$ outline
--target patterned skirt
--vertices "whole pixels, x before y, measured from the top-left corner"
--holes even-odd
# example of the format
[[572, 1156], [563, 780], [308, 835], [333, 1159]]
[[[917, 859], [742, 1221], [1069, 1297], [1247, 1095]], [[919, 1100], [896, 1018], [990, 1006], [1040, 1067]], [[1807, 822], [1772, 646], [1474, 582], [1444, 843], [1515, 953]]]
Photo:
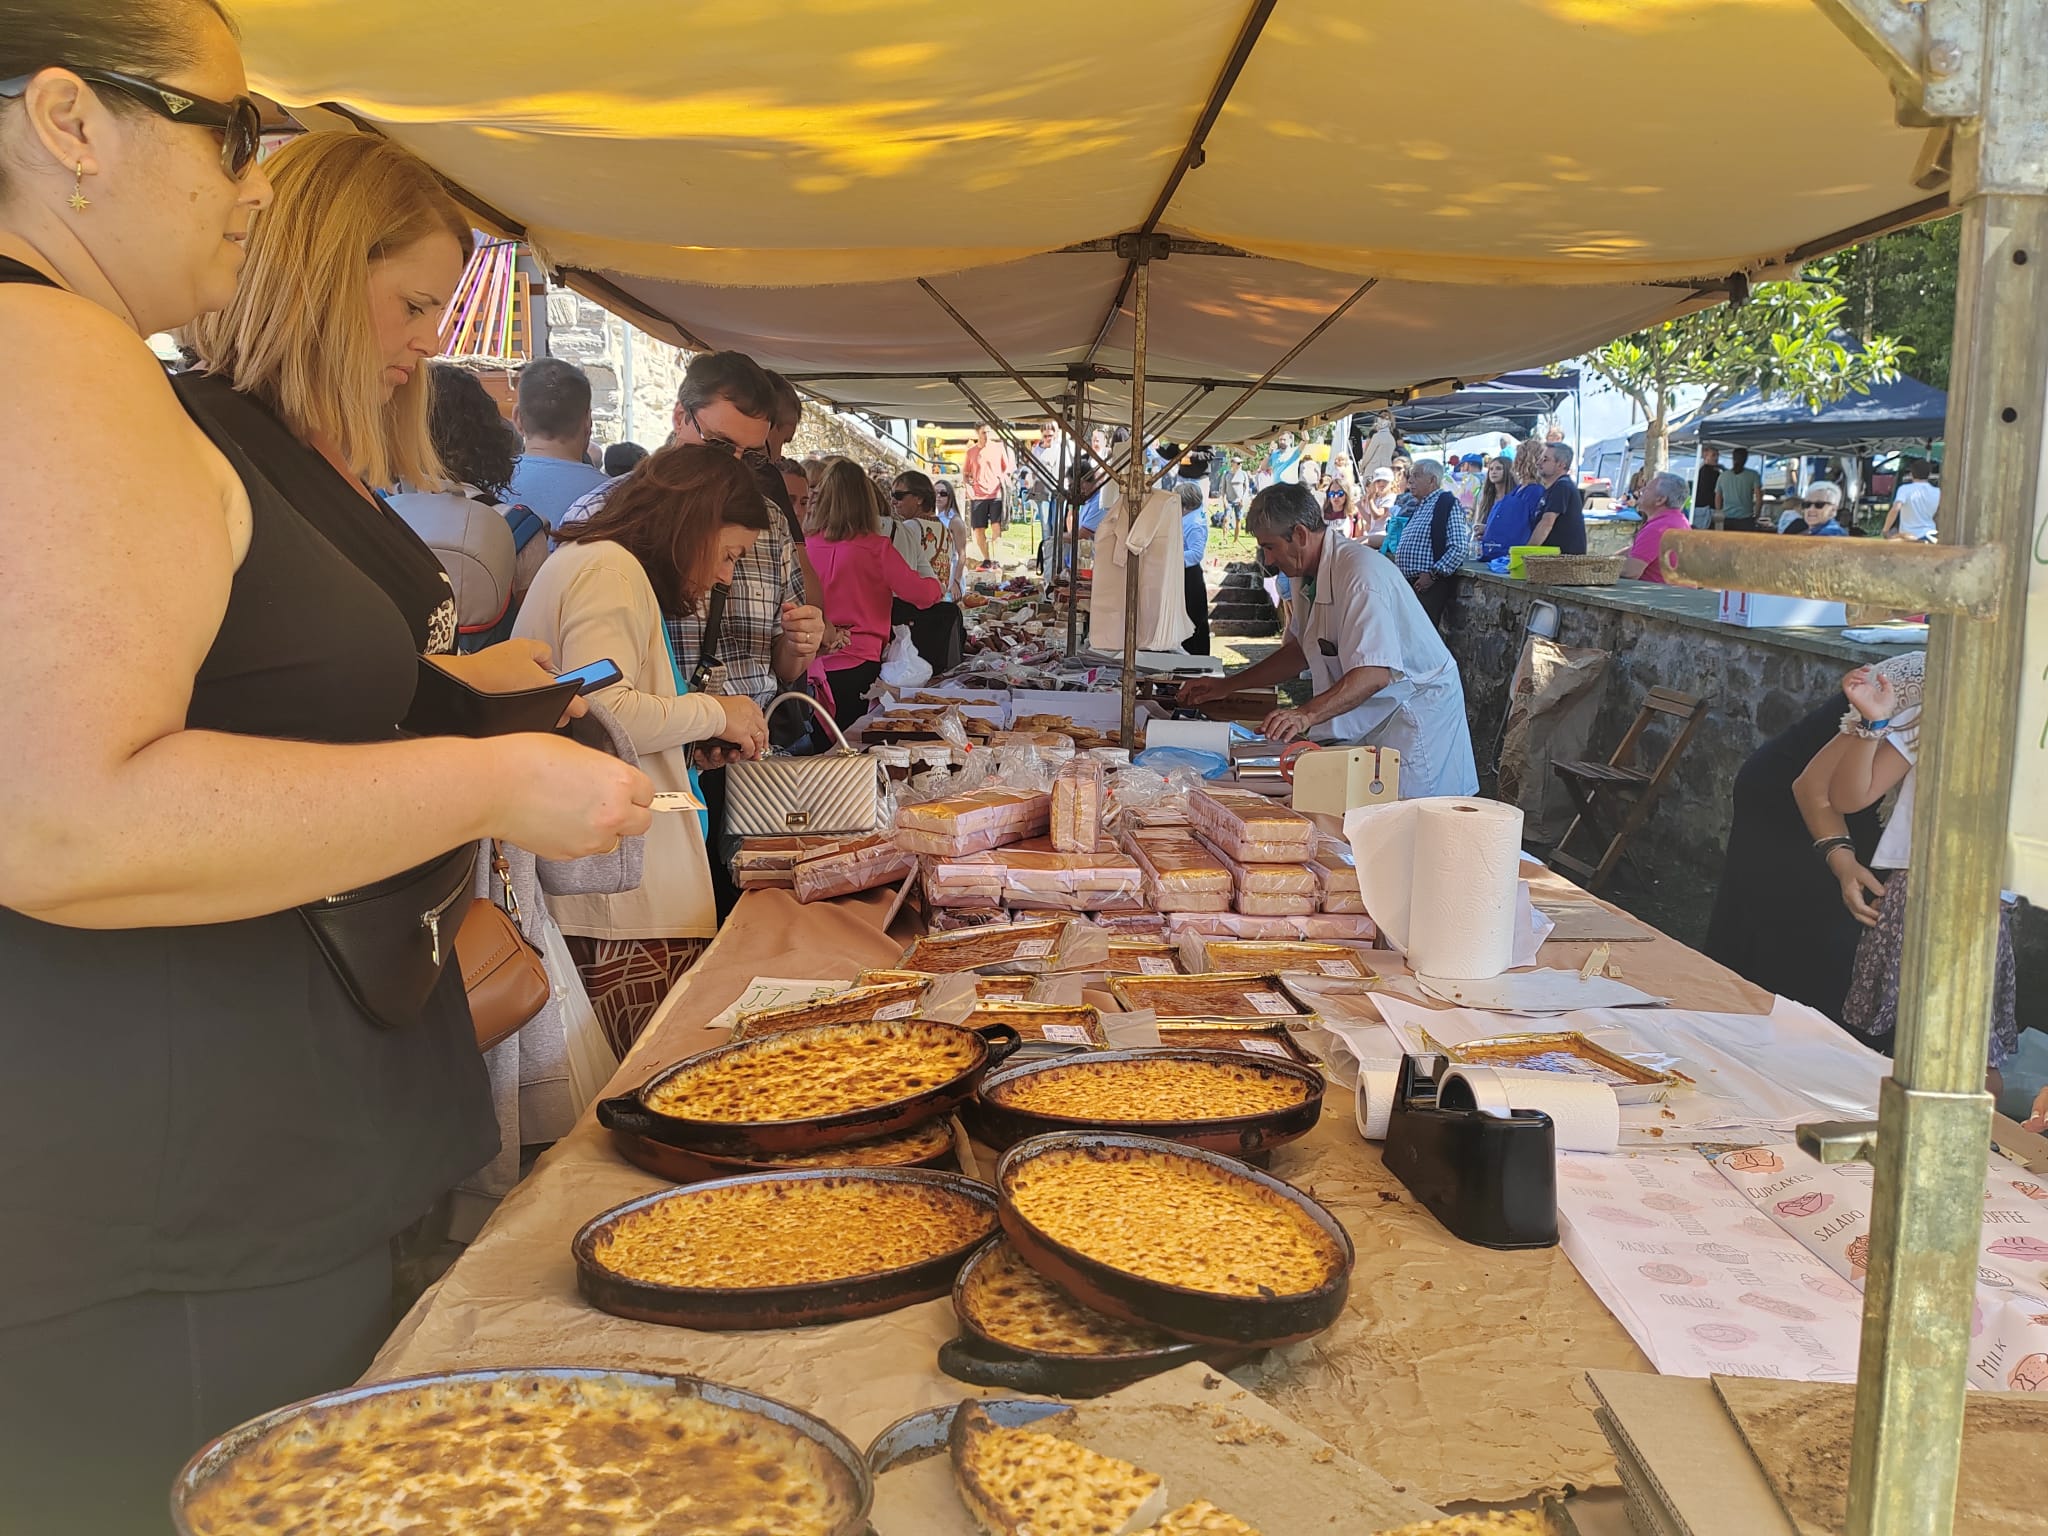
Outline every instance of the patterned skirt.
[[622, 1060], [675, 984], [700, 958], [712, 941], [701, 938], [617, 940], [565, 935], [565, 940], [584, 983], [598, 1021], [613, 1050]]
[[[1864, 932], [1858, 948], [1843, 1017], [1845, 1027], [1885, 1054], [1892, 1055], [1897, 1024], [1908, 871], [1896, 870], [1887, 875], [1878, 924]], [[2001, 902], [1987, 1067], [2000, 1068], [2017, 1050], [2018, 1036], [2015, 1007], [2016, 967], [2013, 939], [2014, 904]]]

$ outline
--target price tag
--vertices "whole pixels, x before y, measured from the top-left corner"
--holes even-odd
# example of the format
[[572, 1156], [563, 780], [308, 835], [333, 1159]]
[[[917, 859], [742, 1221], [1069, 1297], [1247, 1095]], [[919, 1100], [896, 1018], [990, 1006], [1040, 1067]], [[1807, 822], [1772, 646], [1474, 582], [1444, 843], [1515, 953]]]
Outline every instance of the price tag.
[[1330, 958], [1317, 961], [1318, 967], [1322, 974], [1339, 977], [1359, 977], [1362, 973], [1355, 962], [1345, 959]]
[[1292, 1015], [1298, 1012], [1289, 999], [1280, 992], [1268, 990], [1250, 990], [1244, 996], [1260, 1014]]
[[1174, 975], [1178, 972], [1174, 962], [1170, 957], [1160, 956], [1145, 956], [1140, 958], [1139, 965], [1141, 973], [1151, 975]]
[[1291, 1059], [1288, 1052], [1277, 1042], [1262, 1038], [1241, 1038], [1236, 1042], [1243, 1051], [1284, 1059]]
[[1054, 939], [1031, 939], [1018, 942], [1013, 957], [1019, 959], [1044, 958], [1051, 955], [1055, 946]]
[[889, 1020], [907, 1017], [914, 1013], [918, 1002], [914, 998], [890, 1004], [877, 1010], [873, 1016], [876, 1021]]
[[1069, 1024], [1052, 1023], [1042, 1026], [1043, 1037], [1048, 1040], [1065, 1043], [1088, 1044], [1092, 1043], [1092, 1038], [1085, 1026]]

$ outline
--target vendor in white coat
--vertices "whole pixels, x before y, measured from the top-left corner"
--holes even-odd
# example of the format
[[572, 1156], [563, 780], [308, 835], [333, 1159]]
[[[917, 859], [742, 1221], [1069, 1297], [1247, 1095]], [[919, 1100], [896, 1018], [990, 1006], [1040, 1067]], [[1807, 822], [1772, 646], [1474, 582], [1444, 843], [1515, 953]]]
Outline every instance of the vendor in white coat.
[[1197, 679], [1180, 685], [1179, 702], [1192, 707], [1246, 688], [1272, 686], [1310, 674], [1315, 690], [1305, 704], [1273, 710], [1260, 726], [1264, 736], [1279, 742], [1308, 737], [1317, 741], [1390, 747], [1401, 753], [1401, 797], [1476, 794], [1478, 785], [1457, 665], [1409, 585], [1392, 562], [1326, 524], [1317, 497], [1299, 485], [1275, 484], [1257, 494], [1246, 517], [1264, 563], [1292, 581], [1296, 598], [1286, 640], [1274, 654], [1227, 678]]

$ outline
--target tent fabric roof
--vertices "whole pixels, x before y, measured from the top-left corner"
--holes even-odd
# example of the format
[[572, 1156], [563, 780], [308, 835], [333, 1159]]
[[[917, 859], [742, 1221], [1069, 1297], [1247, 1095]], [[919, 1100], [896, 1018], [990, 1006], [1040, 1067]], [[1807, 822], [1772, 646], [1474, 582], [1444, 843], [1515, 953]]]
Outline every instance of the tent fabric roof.
[[[1171, 256], [1152, 279], [1151, 373], [1251, 380], [1366, 277], [1379, 284], [1279, 378], [1217, 434], [1224, 438], [1395, 394], [1542, 364], [1700, 302], [1695, 286], [1775, 267], [1809, 243], [1906, 220], [1926, 203], [1910, 182], [1921, 134], [1897, 127], [1885, 82], [1809, 0], [1453, 0], [1361, 7], [1351, 0], [987, 0], [762, 0], [739, 8], [691, 0], [612, 0], [566, 9], [546, 0], [236, 0], [253, 86], [297, 111], [329, 103], [424, 155], [503, 233], [517, 233], [573, 283], [678, 340], [740, 345], [842, 404], [963, 421], [972, 411], [945, 375], [992, 365], [913, 283], [930, 277], [1015, 365], [1056, 374], [1088, 356], [1125, 270], [1112, 250], [1064, 251], [1146, 226], [1242, 33], [1257, 32], [1237, 81], [1155, 226], [1245, 253]], [[1801, 100], [1799, 154], [1785, 154], [1778, 121], [1676, 87], [1700, 59], [1736, 57], [1755, 98]], [[1452, 55], [1545, 61], [1523, 90], [1446, 92]], [[1128, 302], [1093, 361], [1129, 371]], [[1674, 83], [1649, 112], [1608, 86], [1662, 76]], [[986, 397], [1005, 416], [1038, 412], [1007, 382]], [[1098, 391], [1105, 413], [1123, 413], [1113, 378]], [[1741, 199], [1712, 193], [1741, 165]]]
[[1752, 391], [1696, 423], [1699, 440], [1783, 454], [1811, 452], [1858, 453], [1931, 442], [1945, 433], [1947, 393], [1903, 374], [1889, 383], [1872, 386], [1868, 394], [1846, 396], [1814, 412], [1803, 400], [1764, 399]]
[[1411, 436], [1441, 436], [1499, 431], [1526, 437], [1540, 420], [1573, 392], [1570, 382], [1549, 381], [1549, 387], [1516, 386], [1497, 380], [1398, 407], [1394, 414], [1402, 431]]

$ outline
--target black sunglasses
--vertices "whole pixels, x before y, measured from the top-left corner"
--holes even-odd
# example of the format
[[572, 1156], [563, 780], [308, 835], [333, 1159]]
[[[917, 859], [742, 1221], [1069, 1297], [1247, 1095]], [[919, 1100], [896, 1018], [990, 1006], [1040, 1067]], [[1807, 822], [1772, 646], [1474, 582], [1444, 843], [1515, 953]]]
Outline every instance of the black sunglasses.
[[908, 490], [892, 490], [889, 494], [889, 500], [894, 501], [913, 498], [914, 493]]
[[1802, 503], [1803, 509], [1820, 509], [1832, 507], [1834, 503], [1824, 500], [1807, 500]]
[[[170, 121], [209, 128], [221, 136], [223, 172], [233, 181], [240, 181], [255, 162], [261, 145], [261, 114], [254, 100], [239, 95], [230, 102], [222, 102], [173, 88], [145, 78], [108, 70], [62, 65], [85, 82], [118, 90]], [[0, 81], [0, 97], [18, 97], [24, 94], [35, 74], [27, 74]]]

